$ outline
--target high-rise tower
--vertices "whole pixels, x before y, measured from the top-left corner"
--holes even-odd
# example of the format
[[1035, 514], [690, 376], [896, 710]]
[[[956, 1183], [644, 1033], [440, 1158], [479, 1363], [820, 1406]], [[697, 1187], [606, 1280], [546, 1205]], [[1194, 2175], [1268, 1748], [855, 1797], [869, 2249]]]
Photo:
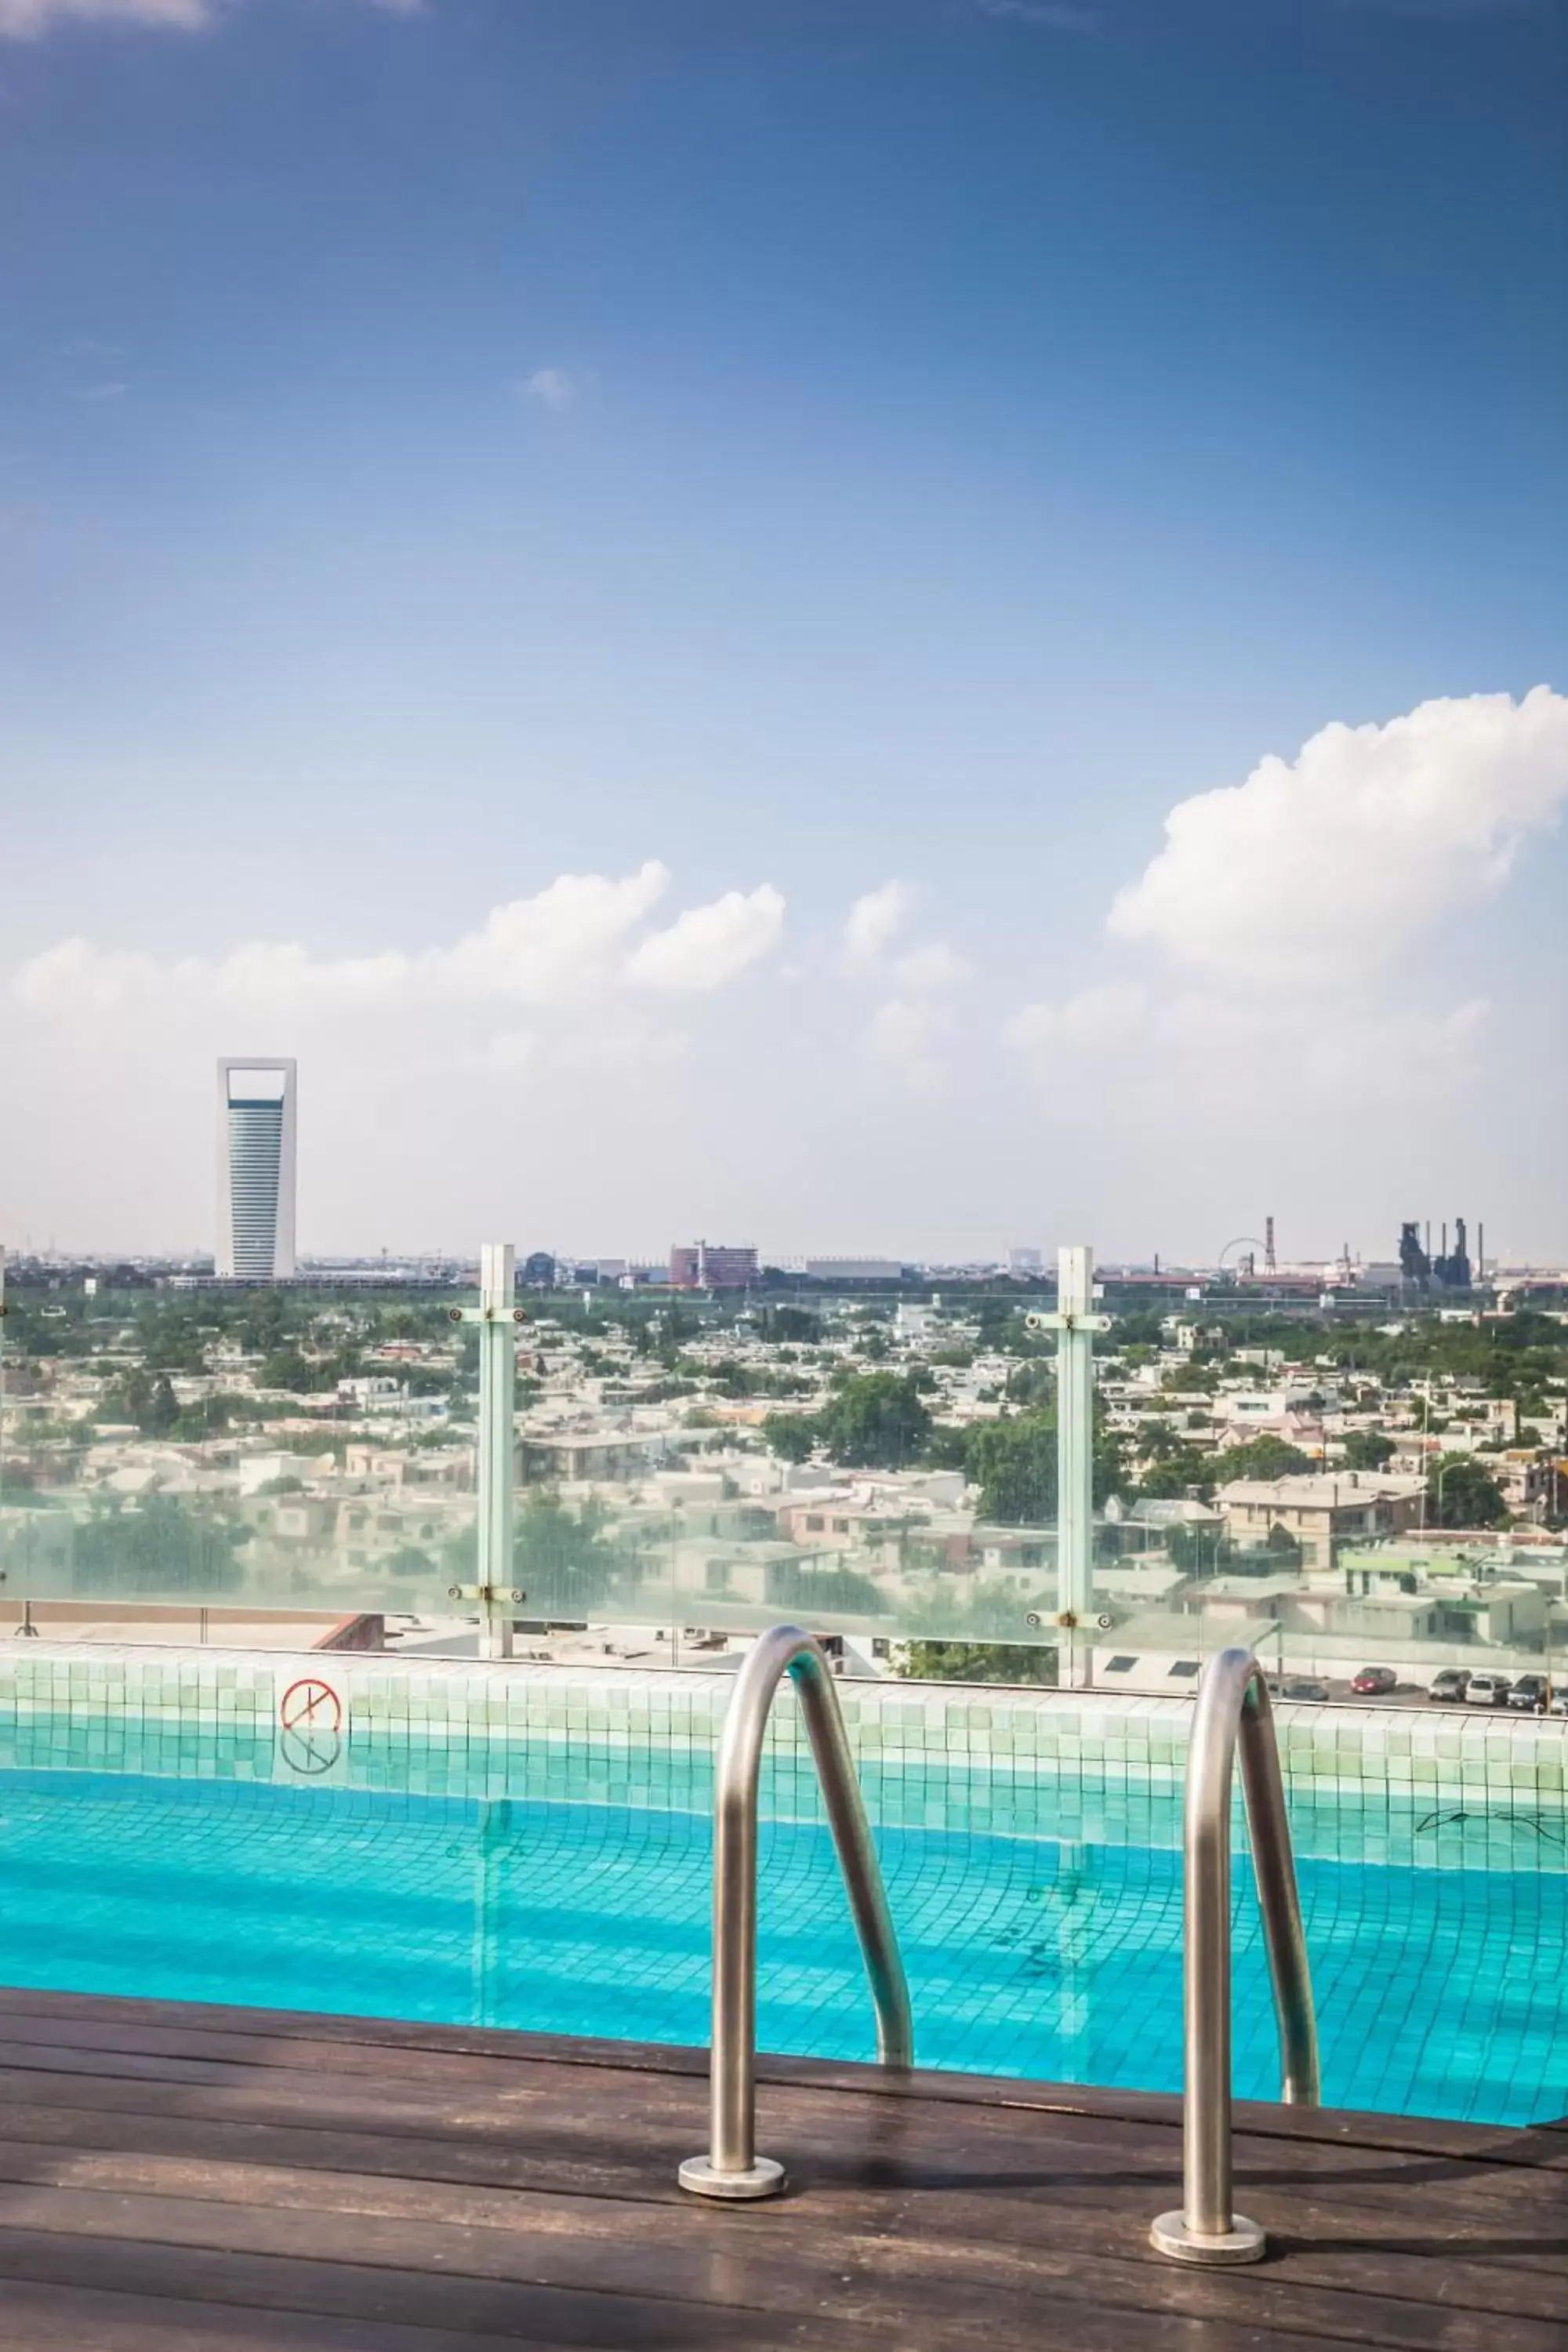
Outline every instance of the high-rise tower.
[[218, 1161], [217, 1236], [214, 1265], [219, 1278], [266, 1281], [292, 1277], [295, 1269], [296, 1064], [293, 1059], [225, 1056], [217, 1065]]

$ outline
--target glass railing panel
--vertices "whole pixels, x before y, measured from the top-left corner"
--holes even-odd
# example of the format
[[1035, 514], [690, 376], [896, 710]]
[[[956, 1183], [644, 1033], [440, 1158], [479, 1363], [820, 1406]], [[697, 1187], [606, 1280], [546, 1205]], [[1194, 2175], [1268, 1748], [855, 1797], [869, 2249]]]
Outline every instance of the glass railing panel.
[[54, 1632], [74, 1626], [105, 1639], [153, 1609], [206, 1612], [213, 1628], [257, 1612], [310, 1620], [441, 1609], [472, 1537], [475, 1457], [468, 1339], [449, 1316], [464, 1293], [405, 1294], [314, 1284], [243, 1291], [209, 1286], [32, 1298], [13, 1286], [5, 1322], [5, 1395], [0, 1482], [0, 1615]]
[[[1227, 1641], [1249, 1641], [1284, 1679], [1321, 1680], [1343, 1696], [1363, 1667], [1393, 1670], [1402, 1700], [1446, 1672], [1556, 1677], [1568, 1646], [1565, 1554], [1548, 1492], [1528, 1522], [1474, 1530], [1448, 1525], [1478, 1479], [1454, 1467], [1454, 1426], [1363, 1536], [1348, 1526], [1362, 1501], [1331, 1413], [1308, 1467], [1312, 1493], [1248, 1517], [1225, 1493], [1237, 1445], [1219, 1371], [1177, 1364], [1141, 1390], [1159, 1338], [1102, 1341], [1091, 1609], [1068, 1637], [1058, 1623], [1054, 1345], [1008, 1300], [689, 1301], [587, 1284], [573, 1290], [519, 1289], [513, 1573], [521, 1647], [562, 1655], [579, 1629], [585, 1654], [722, 1659], [727, 1640], [793, 1617], [846, 1645], [848, 1663], [888, 1673], [908, 1664], [1035, 1679], [1060, 1648], [1102, 1688], [1176, 1689]], [[298, 1617], [303, 1634], [378, 1616], [393, 1645], [473, 1645], [475, 1556], [479, 1349], [474, 1289], [314, 1280], [250, 1291], [176, 1283], [90, 1289], [80, 1276], [12, 1285], [0, 1347], [0, 1621], [104, 1638], [158, 1610], [201, 1619], [209, 1638], [242, 1637], [246, 1612]], [[1309, 1523], [1321, 1490], [1340, 1513], [1329, 1539]], [[1423, 1438], [1389, 1407], [1399, 1463]]]

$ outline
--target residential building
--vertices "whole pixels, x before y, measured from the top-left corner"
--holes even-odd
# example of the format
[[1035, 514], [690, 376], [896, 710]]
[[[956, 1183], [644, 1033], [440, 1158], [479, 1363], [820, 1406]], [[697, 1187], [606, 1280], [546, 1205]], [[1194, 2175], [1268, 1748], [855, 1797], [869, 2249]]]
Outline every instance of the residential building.
[[1215, 1500], [1225, 1519], [1227, 1538], [1239, 1550], [1267, 1549], [1271, 1537], [1287, 1536], [1300, 1547], [1302, 1566], [1308, 1569], [1331, 1567], [1342, 1543], [1365, 1543], [1410, 1532], [1419, 1528], [1426, 1488], [1423, 1478], [1350, 1471], [1337, 1475], [1300, 1475], [1274, 1480], [1238, 1480], [1220, 1487]]

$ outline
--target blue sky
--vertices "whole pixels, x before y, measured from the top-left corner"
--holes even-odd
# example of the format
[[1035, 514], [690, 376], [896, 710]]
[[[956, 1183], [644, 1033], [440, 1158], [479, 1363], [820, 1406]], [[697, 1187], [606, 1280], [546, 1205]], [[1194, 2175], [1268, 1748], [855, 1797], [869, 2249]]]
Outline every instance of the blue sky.
[[[1212, 1254], [1273, 1208], [1288, 1250], [1387, 1252], [1401, 1215], [1485, 1214], [1495, 1246], [1561, 1257], [1563, 709], [1521, 698], [1567, 683], [1568, 35], [1557, 6], [1324, 0], [0, 0], [0, 1076], [23, 1118], [0, 1167], [0, 1238], [154, 1248], [210, 1243], [209, 1060], [218, 1050], [300, 1053], [305, 1246], [521, 1242], [651, 1253], [689, 1230], [791, 1247], [960, 1252], [1089, 1235], [1105, 1254]], [[1183, 803], [1220, 791], [1218, 818], [1117, 924]], [[1246, 780], [1336, 725], [1379, 734], [1329, 740], [1277, 793]], [[89, 1146], [106, 1108], [136, 1150], [106, 1169]]]

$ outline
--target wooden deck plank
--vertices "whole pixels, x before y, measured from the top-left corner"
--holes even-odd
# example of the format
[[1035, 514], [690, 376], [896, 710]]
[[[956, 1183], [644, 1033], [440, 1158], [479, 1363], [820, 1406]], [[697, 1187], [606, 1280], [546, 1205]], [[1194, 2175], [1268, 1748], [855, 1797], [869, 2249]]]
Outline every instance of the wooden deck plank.
[[[511, 2066], [555, 2062], [572, 2066], [706, 2077], [706, 2053], [679, 2046], [614, 2042], [415, 2021], [336, 2016], [316, 2011], [264, 2011], [0, 1986], [0, 2036], [8, 2014], [31, 2018], [63, 2017], [213, 2032], [250, 2043], [280, 2047], [294, 2043], [489, 2056]], [[907, 2077], [848, 2062], [763, 2055], [758, 2059], [759, 2080], [842, 2088], [862, 2095], [1068, 2113], [1127, 2119], [1169, 2120], [1177, 2105], [1172, 2095], [1000, 2076], [921, 2072]], [[1436, 2155], [1488, 2156], [1495, 2162], [1552, 2163], [1568, 2169], [1568, 2116], [1529, 2127], [1549, 2137], [1521, 2156], [1516, 2127], [1355, 2110], [1316, 2110], [1241, 2100], [1237, 2106], [1238, 2126], [1275, 2137], [1337, 2142], [1350, 2136], [1363, 2147], [1408, 2148]], [[308, 2048], [300, 2051], [300, 2063], [313, 2063]]]
[[712, 2208], [681, 2195], [673, 2170], [706, 2137], [703, 2055], [441, 2028], [8, 1991], [0, 2006], [0, 2344], [98, 2352], [319, 2346], [329, 2352], [448, 2352], [489, 2341], [679, 2352], [817, 2346], [870, 2352], [1295, 2352], [1334, 2344], [1365, 2352], [1568, 2352], [1568, 2135], [1257, 2107], [1238, 2109], [1237, 2201], [1270, 2231], [1271, 2259], [1249, 2271], [1197, 2273], [1160, 2262], [1145, 2243], [1152, 2214], [1179, 2200], [1179, 2105], [1153, 2096], [773, 2060], [762, 2067], [760, 2141], [791, 2166], [791, 2193], [763, 2207]]

